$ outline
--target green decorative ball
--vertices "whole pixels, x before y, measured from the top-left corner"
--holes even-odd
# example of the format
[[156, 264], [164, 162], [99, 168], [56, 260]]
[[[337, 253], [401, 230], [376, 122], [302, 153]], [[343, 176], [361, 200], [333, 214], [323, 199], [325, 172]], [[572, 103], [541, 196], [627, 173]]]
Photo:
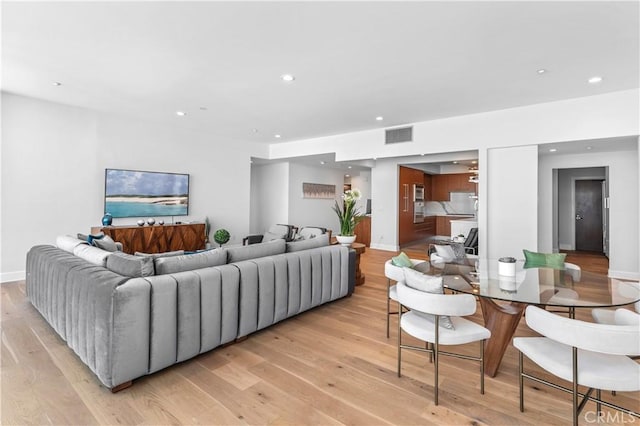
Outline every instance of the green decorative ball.
[[215, 231], [214, 236], [214, 241], [220, 245], [221, 246], [226, 243], [230, 240], [230, 233], [225, 229], [219, 229]]

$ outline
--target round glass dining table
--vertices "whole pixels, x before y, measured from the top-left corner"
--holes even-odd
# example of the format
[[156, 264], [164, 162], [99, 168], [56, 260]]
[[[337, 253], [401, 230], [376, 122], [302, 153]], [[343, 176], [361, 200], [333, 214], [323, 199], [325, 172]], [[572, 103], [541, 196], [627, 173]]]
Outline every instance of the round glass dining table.
[[526, 268], [523, 259], [515, 263], [515, 274], [508, 276], [499, 275], [499, 260], [485, 259], [467, 259], [456, 263], [440, 263], [432, 262], [431, 274], [443, 275], [443, 287], [454, 291], [476, 295], [481, 305], [485, 326], [492, 334], [485, 347], [485, 372], [492, 377], [496, 375], [503, 356], [512, 338], [527, 305], [532, 304], [546, 307], [550, 310], [563, 307], [572, 319], [577, 308], [616, 307], [632, 304], [640, 300], [640, 288], [632, 283], [621, 281], [603, 275], [582, 271], [566, 263], [564, 269], [541, 268]]

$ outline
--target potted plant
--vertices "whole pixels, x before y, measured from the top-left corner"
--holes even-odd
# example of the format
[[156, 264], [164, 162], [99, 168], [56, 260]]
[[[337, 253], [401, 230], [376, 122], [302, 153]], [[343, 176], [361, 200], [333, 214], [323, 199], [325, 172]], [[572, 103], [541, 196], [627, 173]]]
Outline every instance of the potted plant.
[[357, 189], [352, 189], [346, 191], [342, 196], [342, 206], [336, 199], [333, 209], [337, 215], [340, 223], [340, 234], [336, 235], [336, 239], [344, 246], [350, 246], [355, 240], [356, 236], [354, 233], [355, 227], [364, 217], [356, 206], [356, 201], [361, 198], [361, 192]]
[[220, 245], [220, 247], [224, 244], [228, 242], [230, 240], [230, 236], [229, 232], [225, 229], [219, 229], [215, 231], [214, 236], [214, 241]]

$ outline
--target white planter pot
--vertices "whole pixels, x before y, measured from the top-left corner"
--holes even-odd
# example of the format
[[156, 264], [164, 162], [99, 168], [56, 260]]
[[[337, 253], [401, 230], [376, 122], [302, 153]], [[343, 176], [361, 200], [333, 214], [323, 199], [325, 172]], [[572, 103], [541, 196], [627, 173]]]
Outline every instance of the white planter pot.
[[352, 236], [348, 236], [336, 235], [336, 238], [339, 243], [343, 246], [345, 246], [350, 247], [353, 242], [355, 241], [356, 237], [355, 235]]

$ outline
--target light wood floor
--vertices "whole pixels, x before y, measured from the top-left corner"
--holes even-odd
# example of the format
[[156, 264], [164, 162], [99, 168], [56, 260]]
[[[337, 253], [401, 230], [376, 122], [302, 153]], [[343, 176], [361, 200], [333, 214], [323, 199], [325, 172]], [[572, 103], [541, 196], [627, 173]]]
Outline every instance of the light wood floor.
[[[357, 287], [354, 295], [284, 321], [231, 346], [220, 348], [152, 375], [136, 380], [131, 388], [111, 395], [46, 323], [25, 298], [23, 281], [1, 285], [1, 422], [6, 425], [31, 424], [280, 424], [284, 425], [329, 424], [369, 425], [382, 424], [424, 425], [428, 424], [509, 425], [569, 424], [571, 417], [570, 395], [527, 382], [525, 394], [525, 413], [519, 413], [518, 405], [517, 352], [510, 346], [497, 377], [486, 379], [486, 395], [480, 395], [477, 364], [464, 360], [442, 357], [440, 377], [440, 406], [433, 405], [433, 369], [424, 353], [403, 352], [403, 378], [396, 377], [396, 319], [392, 318], [391, 339], [385, 337], [386, 282], [382, 265], [393, 253], [368, 249], [361, 262], [366, 284]], [[626, 407], [640, 409], [640, 394], [636, 392], [605, 396]], [[515, 335], [534, 335], [522, 321]], [[453, 348], [474, 355], [477, 344]], [[408, 252], [413, 257], [423, 256], [424, 251]], [[588, 319], [588, 312], [578, 312], [578, 318]], [[619, 422], [632, 422], [628, 417], [616, 417]], [[472, 320], [483, 322], [479, 310]], [[584, 411], [594, 411], [592, 403]], [[583, 417], [581, 424], [591, 424]]]

